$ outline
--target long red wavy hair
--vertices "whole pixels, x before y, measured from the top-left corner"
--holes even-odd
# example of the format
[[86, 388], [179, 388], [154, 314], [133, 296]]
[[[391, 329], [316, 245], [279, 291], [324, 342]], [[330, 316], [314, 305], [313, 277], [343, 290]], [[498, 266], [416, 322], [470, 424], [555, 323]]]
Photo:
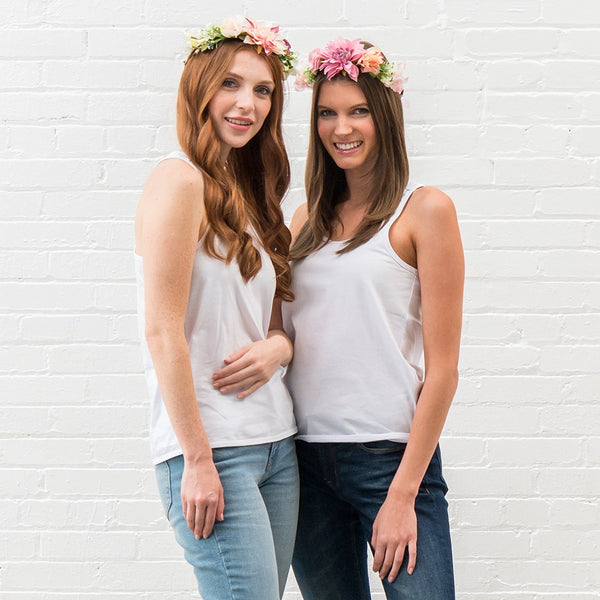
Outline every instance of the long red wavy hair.
[[[276, 274], [276, 295], [284, 300], [292, 300], [289, 254], [290, 234], [284, 222], [280, 204], [289, 185], [290, 175], [289, 162], [282, 135], [283, 84], [283, 68], [276, 55], [260, 54], [270, 67], [274, 83], [271, 99], [271, 108], [260, 131], [244, 147], [231, 149], [226, 166], [221, 157], [221, 142], [215, 132], [209, 117], [209, 102], [220, 87], [236, 53], [242, 51], [258, 52], [256, 46], [245, 44], [236, 38], [222, 41], [214, 50], [189, 54], [180, 81], [177, 102], [177, 135], [181, 148], [203, 173], [204, 189], [205, 221], [201, 232], [203, 247], [208, 254], [227, 263], [236, 260], [245, 282], [257, 274], [261, 266], [261, 257], [248, 230], [250, 225], [256, 232], [264, 248], [271, 258]], [[221, 255], [216, 247], [217, 238], [224, 244], [225, 256]]]

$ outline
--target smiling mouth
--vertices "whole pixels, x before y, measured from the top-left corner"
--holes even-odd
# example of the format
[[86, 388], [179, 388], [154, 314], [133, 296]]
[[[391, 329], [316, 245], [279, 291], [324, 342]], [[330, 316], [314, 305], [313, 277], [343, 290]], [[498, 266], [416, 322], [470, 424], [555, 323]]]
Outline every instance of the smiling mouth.
[[335, 143], [333, 144], [336, 149], [339, 150], [345, 151], [350, 150], [357, 148], [362, 145], [363, 141], [355, 141], [357, 142], [339, 143]]
[[225, 120], [235, 125], [244, 126], [250, 126], [252, 125], [252, 121], [248, 120], [235, 118], [225, 117]]

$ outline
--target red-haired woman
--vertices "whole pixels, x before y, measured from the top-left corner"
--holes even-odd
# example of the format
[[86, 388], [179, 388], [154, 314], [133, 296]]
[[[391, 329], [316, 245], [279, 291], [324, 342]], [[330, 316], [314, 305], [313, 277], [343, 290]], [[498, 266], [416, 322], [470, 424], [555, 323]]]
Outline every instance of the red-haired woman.
[[177, 132], [181, 149], [163, 158], [151, 173], [139, 203], [135, 224], [139, 319], [145, 370], [152, 404], [150, 439], [160, 494], [168, 518], [188, 562], [193, 566], [201, 595], [208, 600], [276, 600], [283, 595], [293, 548], [297, 513], [297, 467], [293, 439], [296, 428], [290, 398], [281, 380], [282, 367], [290, 361], [293, 349], [281, 326], [280, 301], [292, 299], [288, 261], [289, 237], [279, 205], [289, 182], [289, 165], [281, 130], [284, 77], [292, 66], [293, 54], [278, 30], [240, 17], [205, 29], [195, 38], [181, 77], [177, 106]]
[[307, 204], [300, 207], [292, 219], [293, 301], [283, 303], [284, 325], [294, 343], [294, 359], [285, 377], [294, 401], [299, 431], [297, 446], [301, 486], [299, 523], [293, 565], [304, 600], [364, 600], [370, 598], [366, 554], [367, 542], [374, 552], [373, 568], [381, 577], [388, 600], [450, 600], [455, 597], [447, 507], [438, 441], [456, 386], [462, 308], [463, 256], [454, 205], [442, 191], [410, 181], [403, 125], [401, 72], [373, 45], [340, 38], [312, 52], [300, 82], [314, 86], [306, 177]]

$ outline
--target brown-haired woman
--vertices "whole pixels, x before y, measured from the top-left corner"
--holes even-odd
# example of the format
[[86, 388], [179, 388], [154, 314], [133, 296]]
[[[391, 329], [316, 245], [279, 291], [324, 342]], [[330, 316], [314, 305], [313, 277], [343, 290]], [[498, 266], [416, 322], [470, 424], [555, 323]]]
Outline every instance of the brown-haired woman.
[[367, 43], [339, 38], [309, 55], [310, 67], [300, 75], [300, 82], [314, 86], [306, 176], [307, 204], [300, 207], [292, 218], [293, 301], [283, 304], [284, 326], [294, 343], [294, 359], [285, 377], [294, 401], [299, 432], [297, 446], [301, 485], [299, 522], [293, 564], [304, 600], [362, 600], [370, 598], [366, 551], [367, 542], [373, 551], [373, 569], [379, 573], [388, 599], [454, 599], [453, 569], [448, 518], [438, 441], [456, 386], [462, 308], [463, 254], [454, 206], [442, 191], [410, 182], [403, 124], [401, 74], [378, 49]]
[[242, 18], [206, 28], [193, 41], [181, 78], [177, 106], [177, 131], [181, 149], [160, 160], [148, 179], [136, 214], [136, 269], [138, 284], [138, 308], [145, 369], [152, 405], [150, 437], [159, 490], [166, 514], [189, 563], [193, 566], [201, 595], [210, 600], [275, 600], [283, 595], [293, 547], [297, 513], [297, 467], [292, 437], [296, 430], [290, 398], [281, 380], [282, 367], [291, 360], [292, 347], [281, 326], [280, 299], [292, 299], [288, 262], [289, 237], [279, 206], [289, 181], [289, 166], [281, 131], [283, 80], [294, 58], [278, 30]]

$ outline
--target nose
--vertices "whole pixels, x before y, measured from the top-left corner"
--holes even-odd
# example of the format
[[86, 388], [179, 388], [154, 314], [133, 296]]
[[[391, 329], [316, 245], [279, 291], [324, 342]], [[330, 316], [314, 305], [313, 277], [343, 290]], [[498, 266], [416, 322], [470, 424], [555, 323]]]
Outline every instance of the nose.
[[339, 116], [336, 120], [334, 133], [341, 136], [347, 135], [352, 132], [352, 127], [350, 122], [347, 118], [343, 116]]
[[236, 105], [238, 109], [246, 111], [250, 111], [253, 106], [253, 90], [248, 86], [241, 86], [238, 91], [236, 99]]

